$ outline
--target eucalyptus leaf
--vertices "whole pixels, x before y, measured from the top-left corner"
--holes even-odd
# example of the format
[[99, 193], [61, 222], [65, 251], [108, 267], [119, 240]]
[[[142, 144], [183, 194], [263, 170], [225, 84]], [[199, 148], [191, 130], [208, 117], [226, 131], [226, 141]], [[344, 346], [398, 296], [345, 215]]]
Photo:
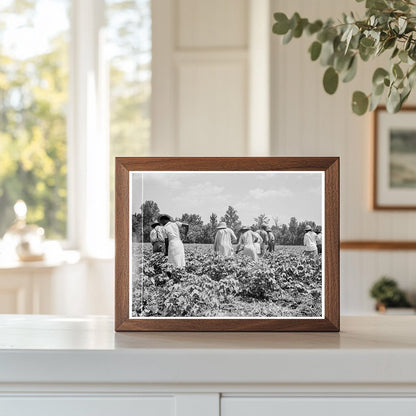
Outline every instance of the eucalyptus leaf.
[[365, 47], [362, 45], [360, 45], [359, 48], [359, 54], [361, 58], [364, 62], [367, 62], [375, 53], [376, 49], [374, 48], [369, 48]]
[[399, 92], [394, 86], [391, 90], [390, 94], [388, 95], [386, 104], [387, 110], [391, 113], [395, 113], [400, 109], [401, 97]]
[[398, 109], [399, 110], [400, 110], [403, 104], [408, 98], [411, 92], [411, 89], [409, 88], [407, 89], [405, 89], [400, 95], [400, 105]]
[[309, 25], [306, 30], [309, 35], [312, 35], [318, 32], [322, 29], [323, 25], [323, 23], [321, 20], [317, 20], [314, 22], [309, 24]]
[[372, 48], [375, 44], [375, 40], [369, 37], [363, 37], [360, 42], [360, 45], [366, 48]]
[[400, 51], [398, 55], [399, 59], [404, 63], [407, 63], [408, 61], [408, 54], [406, 50], [400, 50]]
[[384, 84], [384, 80], [389, 74], [389, 72], [383, 68], [377, 68], [374, 72], [372, 79], [372, 83], [376, 86], [380, 84]]
[[282, 42], [284, 45], [289, 43], [293, 38], [293, 32], [294, 31], [290, 30], [283, 36]]
[[334, 58], [334, 63], [333, 65], [336, 71], [341, 72], [348, 68], [349, 65], [351, 60], [351, 55], [337, 54], [336, 54]]
[[385, 87], [384, 83], [380, 84], [373, 86], [373, 95], [380, 96], [383, 94]]
[[378, 106], [381, 100], [382, 96], [383, 95], [379, 95], [371, 94], [369, 104], [369, 109], [367, 110], [371, 111], [375, 110]]
[[311, 45], [309, 49], [311, 60], [314, 61], [318, 59], [320, 55], [322, 49], [322, 45], [320, 42], [316, 41], [314, 41]]
[[399, 34], [403, 34], [405, 32], [407, 25], [407, 19], [406, 19], [402, 16], [398, 18], [398, 24]]
[[337, 89], [339, 80], [339, 76], [338, 74], [333, 67], [328, 67], [324, 74], [323, 81], [324, 88], [327, 93], [331, 95], [335, 93]]
[[366, 0], [366, 8], [370, 9], [381, 10], [386, 9], [388, 6], [385, 0]]
[[278, 12], [280, 13], [274, 13], [274, 18], [276, 22], [273, 26], [273, 33], [280, 34], [278, 35], [283, 35], [287, 33], [290, 29], [289, 20], [286, 14], [282, 13]]
[[413, 38], [413, 33], [411, 33], [408, 37], [405, 44], [404, 49], [407, 50], [410, 48]]
[[396, 45], [396, 38], [392, 37], [391, 38], [387, 38], [383, 44], [384, 49], [389, 49]]
[[357, 72], [357, 68], [358, 64], [357, 63], [357, 59], [355, 55], [351, 58], [351, 59], [348, 67], [343, 76], [342, 81], [345, 83], [349, 82], [355, 77]]
[[308, 24], [308, 20], [306, 19], [300, 19], [297, 24], [295, 28], [293, 30], [293, 36], [296, 38], [298, 38], [302, 36], [304, 28], [306, 28]]
[[400, 79], [404, 77], [404, 74], [399, 64], [394, 64], [392, 68], [392, 74], [396, 77], [394, 78]]
[[322, 66], [325, 66], [332, 65], [334, 60], [334, 49], [333, 42], [329, 41], [326, 41], [322, 46], [322, 48], [320, 56], [320, 62]]
[[358, 115], [362, 115], [365, 114], [368, 108], [369, 104], [369, 100], [365, 93], [364, 93], [360, 91], [356, 91], [353, 93], [352, 102], [352, 109], [354, 113]]
[[398, 47], [395, 47], [392, 54], [390, 59], [394, 59], [398, 54], [400, 50]]

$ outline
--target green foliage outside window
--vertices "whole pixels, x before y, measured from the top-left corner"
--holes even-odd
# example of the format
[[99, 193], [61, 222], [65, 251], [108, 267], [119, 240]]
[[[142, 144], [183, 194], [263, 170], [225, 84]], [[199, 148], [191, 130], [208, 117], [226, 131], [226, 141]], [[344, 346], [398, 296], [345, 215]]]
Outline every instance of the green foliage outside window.
[[[64, 238], [66, 234], [67, 202], [66, 179], [67, 174], [66, 111], [68, 96], [68, 32], [64, 29], [53, 34], [47, 46], [40, 51], [31, 51], [31, 43], [25, 44], [24, 31], [33, 29], [33, 35], [40, 26], [35, 22], [37, 7], [43, 1], [14, 1], [2, 2], [0, 9], [0, 238], [14, 220], [13, 206], [17, 199], [23, 199], [28, 205], [27, 221], [45, 227], [47, 238]], [[20, 28], [23, 32], [23, 39], [13, 38]], [[59, 2], [63, 9], [67, 11], [67, 2]], [[16, 43], [16, 52], [13, 47], [12, 42]]]

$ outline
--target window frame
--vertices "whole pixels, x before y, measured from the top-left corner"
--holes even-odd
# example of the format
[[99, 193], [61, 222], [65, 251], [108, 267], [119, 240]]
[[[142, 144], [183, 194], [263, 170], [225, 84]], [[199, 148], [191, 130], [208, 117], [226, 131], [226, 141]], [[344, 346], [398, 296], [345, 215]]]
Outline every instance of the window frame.
[[71, 8], [70, 51], [69, 108], [67, 118], [68, 207], [67, 238], [64, 247], [79, 250], [83, 256], [99, 258], [113, 257], [114, 242], [110, 240], [109, 229], [109, 178], [108, 85], [107, 64], [105, 58], [105, 0], [72, 0]]

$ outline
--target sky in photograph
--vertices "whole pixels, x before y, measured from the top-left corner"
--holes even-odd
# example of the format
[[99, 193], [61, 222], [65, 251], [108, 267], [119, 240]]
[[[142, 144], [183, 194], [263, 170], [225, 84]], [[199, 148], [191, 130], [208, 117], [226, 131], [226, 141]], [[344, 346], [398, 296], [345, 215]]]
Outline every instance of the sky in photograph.
[[158, 205], [161, 212], [178, 218], [184, 213], [199, 214], [206, 224], [209, 220], [210, 213], [216, 213], [219, 220], [230, 204], [236, 209], [243, 224], [251, 225], [260, 214], [266, 214], [270, 219], [278, 217], [278, 224], [288, 223], [291, 217], [296, 217], [299, 221], [306, 220], [315, 221], [318, 225], [322, 224], [323, 209], [322, 204], [322, 182], [323, 174], [318, 172], [167, 172], [134, 172], [132, 176], [132, 213], [138, 213], [143, 202], [147, 200], [154, 200]]

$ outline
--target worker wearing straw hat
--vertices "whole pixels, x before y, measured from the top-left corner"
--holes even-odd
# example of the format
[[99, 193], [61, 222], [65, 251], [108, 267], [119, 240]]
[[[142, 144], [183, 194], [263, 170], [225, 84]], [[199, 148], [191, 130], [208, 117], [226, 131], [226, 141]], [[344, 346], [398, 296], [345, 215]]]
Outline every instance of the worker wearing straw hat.
[[237, 253], [242, 252], [242, 254], [248, 256], [253, 260], [257, 262], [258, 260], [257, 251], [253, 243], [257, 243], [262, 239], [258, 235], [251, 230], [249, 226], [243, 226], [240, 230], [240, 235], [239, 242], [237, 248]]
[[153, 249], [153, 253], [162, 252], [164, 251], [164, 245], [165, 235], [163, 229], [159, 223], [160, 222], [153, 222], [151, 225], [150, 237], [150, 241], [152, 245]]
[[310, 225], [305, 226], [304, 244], [305, 248], [305, 253], [309, 256], [314, 257], [317, 253], [316, 235], [313, 231]]
[[237, 238], [234, 233], [232, 229], [228, 228], [225, 222], [220, 222], [217, 227], [217, 231], [215, 236], [214, 245], [214, 252], [226, 257], [230, 257], [234, 255], [234, 252], [232, 244], [233, 242], [237, 242]]

